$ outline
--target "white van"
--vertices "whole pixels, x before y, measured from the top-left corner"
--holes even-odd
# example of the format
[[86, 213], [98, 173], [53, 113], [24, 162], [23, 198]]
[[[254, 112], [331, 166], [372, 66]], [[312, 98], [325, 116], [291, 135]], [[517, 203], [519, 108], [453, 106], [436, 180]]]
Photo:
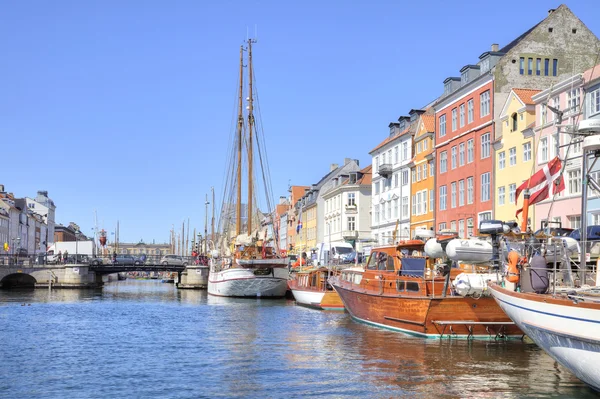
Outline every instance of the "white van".
[[355, 253], [355, 250], [352, 245], [346, 242], [332, 242], [331, 244], [327, 243], [322, 243], [318, 244], [317, 249], [317, 260], [318, 264], [322, 265], [335, 264], [339, 264], [344, 263], [344, 260], [353, 253]]

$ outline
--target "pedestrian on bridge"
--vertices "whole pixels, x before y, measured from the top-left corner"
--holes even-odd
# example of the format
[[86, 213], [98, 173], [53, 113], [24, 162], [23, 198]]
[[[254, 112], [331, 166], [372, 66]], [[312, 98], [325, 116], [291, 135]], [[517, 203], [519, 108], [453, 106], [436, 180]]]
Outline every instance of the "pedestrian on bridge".
[[65, 252], [63, 255], [63, 260], [65, 264], [68, 262], [68, 252], [66, 249]]

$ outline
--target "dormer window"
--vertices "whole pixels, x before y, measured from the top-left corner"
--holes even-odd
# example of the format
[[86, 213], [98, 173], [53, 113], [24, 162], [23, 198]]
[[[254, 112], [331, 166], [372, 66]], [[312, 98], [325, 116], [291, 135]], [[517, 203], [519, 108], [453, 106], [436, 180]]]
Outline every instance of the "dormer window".
[[405, 130], [406, 123], [404, 119], [402, 119], [401, 121], [400, 119], [399, 125], [399, 129], [401, 132]]
[[468, 70], [467, 70], [461, 74], [461, 82], [463, 85], [469, 82], [469, 79]]
[[355, 184], [357, 180], [357, 174], [355, 173], [350, 173], [349, 179], [349, 183], [351, 184]]
[[513, 113], [511, 117], [512, 127], [512, 131], [514, 132], [518, 130], [518, 124], [517, 113]]
[[485, 72], [489, 71], [490, 67], [490, 59], [488, 58], [484, 58], [480, 63], [480, 70], [481, 74], [485, 73]]
[[451, 82], [449, 81], [444, 84], [444, 95], [450, 94], [451, 90]]

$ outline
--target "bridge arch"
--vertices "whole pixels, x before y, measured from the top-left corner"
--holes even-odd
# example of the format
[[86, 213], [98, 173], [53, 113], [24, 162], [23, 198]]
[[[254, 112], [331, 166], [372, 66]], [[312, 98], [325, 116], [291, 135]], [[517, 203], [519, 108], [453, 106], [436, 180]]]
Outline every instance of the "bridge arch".
[[28, 274], [24, 273], [15, 273], [4, 276], [0, 281], [0, 288], [35, 288], [35, 284], [37, 283], [36, 279], [32, 276]]

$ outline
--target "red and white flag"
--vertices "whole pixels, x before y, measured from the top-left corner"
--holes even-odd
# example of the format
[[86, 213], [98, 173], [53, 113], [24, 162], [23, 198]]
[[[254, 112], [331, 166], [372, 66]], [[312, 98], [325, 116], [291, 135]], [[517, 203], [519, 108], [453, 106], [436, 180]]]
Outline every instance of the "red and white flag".
[[[552, 194], [557, 194], [565, 189], [564, 179], [561, 173], [562, 164], [559, 158], [555, 157], [536, 173], [517, 188], [515, 196], [515, 203], [516, 203], [521, 192], [525, 189], [530, 189], [530, 194], [529, 205], [533, 205], [546, 199], [549, 197], [550, 190], [552, 186]], [[523, 211], [522, 207], [516, 211], [516, 217]]]

